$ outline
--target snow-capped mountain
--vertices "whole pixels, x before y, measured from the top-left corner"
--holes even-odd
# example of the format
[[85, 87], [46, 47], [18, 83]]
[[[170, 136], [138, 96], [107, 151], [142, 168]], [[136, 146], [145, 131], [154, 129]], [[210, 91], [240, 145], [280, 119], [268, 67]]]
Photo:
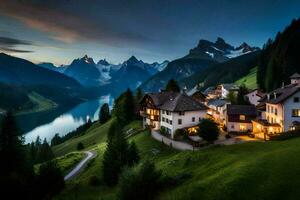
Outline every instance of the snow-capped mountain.
[[232, 58], [248, 53], [255, 51], [260, 49], [257, 47], [252, 47], [248, 45], [248, 44], [244, 42], [240, 46], [235, 48], [235, 47], [225, 42], [225, 40], [219, 37], [218, 37], [216, 41], [217, 42], [211, 42], [207, 40], [200, 40], [196, 48], [191, 49], [189, 53], [186, 57], [193, 58], [211, 59], [216, 61], [219, 62], [224, 62]]
[[165, 69], [169, 62], [170, 61], [166, 60], [165, 61], [161, 63], [155, 62], [151, 64], [153, 67], [155, 69], [159, 72]]
[[117, 65], [111, 64], [104, 59], [101, 60], [99, 60], [96, 66], [100, 73], [99, 81], [101, 86], [102, 85], [109, 84], [111, 79], [112, 74], [114, 73], [121, 68], [122, 65]]
[[73, 60], [73, 61], [67, 68], [64, 72], [64, 74], [73, 78], [80, 82], [82, 85], [87, 86], [96, 86], [100, 84], [99, 79], [100, 75], [101, 75], [98, 69], [97, 68], [95, 63], [92, 58], [91, 58], [86, 55], [82, 58], [80, 58]]

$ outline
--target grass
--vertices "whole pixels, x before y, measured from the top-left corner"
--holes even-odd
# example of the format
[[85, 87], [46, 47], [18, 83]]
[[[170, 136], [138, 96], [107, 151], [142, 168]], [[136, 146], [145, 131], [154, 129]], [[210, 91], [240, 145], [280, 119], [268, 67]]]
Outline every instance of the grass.
[[61, 144], [57, 145], [52, 148], [53, 151], [56, 156], [61, 156], [66, 154], [77, 150], [77, 143], [82, 142], [84, 146], [85, 147], [90, 149], [92, 146], [96, 146], [99, 143], [106, 141], [106, 135], [112, 121], [112, 120], [103, 125], [97, 122], [92, 125], [86, 132], [83, 136], [77, 137], [69, 140]]
[[[129, 141], [135, 141], [138, 147], [142, 159], [150, 159], [154, 161], [156, 165], [165, 175], [174, 176], [185, 174], [190, 174], [192, 177], [177, 187], [171, 186], [167, 190], [161, 191], [157, 199], [169, 200], [178, 199], [212, 199], [216, 200], [235, 199], [300, 199], [300, 191], [297, 187], [300, 183], [300, 159], [298, 155], [300, 154], [300, 138], [283, 141], [269, 142], [264, 143], [260, 142], [254, 142], [229, 146], [218, 146], [193, 152], [191, 151], [185, 151], [181, 152], [174, 150], [151, 138], [149, 131], [145, 131], [131, 137]], [[67, 187], [57, 199], [116, 199], [116, 193], [119, 187], [110, 188], [101, 183], [98, 187], [89, 185], [89, 181], [90, 177], [95, 176], [101, 181], [101, 170], [102, 156], [105, 149], [105, 141], [103, 138], [96, 146], [98, 155], [83, 172], [67, 184]], [[106, 134], [106, 132], [102, 132], [101, 134]], [[138, 122], [134, 122], [136, 126]]]
[[[85, 156], [86, 155], [82, 152], [71, 152], [73, 153], [69, 153], [63, 156], [58, 157], [53, 160], [56, 161], [64, 176], [68, 174]], [[37, 174], [40, 164], [36, 164], [34, 167], [35, 169], [35, 171]]]
[[241, 85], [244, 84], [247, 88], [252, 89], [256, 89], [257, 87], [257, 81], [256, 77], [257, 73], [257, 67], [254, 67], [254, 68], [250, 70], [249, 74], [248, 74], [245, 76], [241, 78], [235, 82], [237, 85]]
[[28, 94], [28, 96], [30, 100], [34, 105], [31, 109], [23, 110], [17, 113], [17, 115], [27, 114], [31, 113], [40, 112], [52, 109], [58, 106], [57, 105], [55, 102], [54, 102], [48, 99], [47, 99], [35, 92], [31, 92], [33, 93]]

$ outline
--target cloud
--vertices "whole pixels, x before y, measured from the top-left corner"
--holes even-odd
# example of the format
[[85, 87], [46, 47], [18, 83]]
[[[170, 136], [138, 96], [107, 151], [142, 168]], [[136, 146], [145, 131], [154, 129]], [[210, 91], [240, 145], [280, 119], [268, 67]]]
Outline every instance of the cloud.
[[84, 40], [87, 41], [100, 41], [100, 42], [112, 45], [123, 45], [126, 43], [143, 42], [151, 40], [145, 36], [132, 31], [126, 31], [124, 27], [121, 28], [108, 22], [97, 13], [97, 15], [93, 17], [88, 17], [86, 13], [82, 13], [84, 9], [80, 8], [80, 4], [76, 5], [77, 7], [72, 10], [65, 9], [63, 4], [71, 4], [71, 1], [58, 1], [50, 2], [46, 1], [30, 0], [23, 1], [21, 0], [1, 0], [0, 9], [0, 13], [18, 20], [22, 22], [29, 27], [47, 33], [50, 38], [66, 43], [71, 43]]
[[0, 36], [0, 50], [2, 51], [16, 53], [30, 53], [34, 51], [26, 50], [16, 49], [15, 47], [19, 45], [33, 45], [33, 43], [29, 41], [21, 40], [13, 38], [8, 37], [4, 37]]

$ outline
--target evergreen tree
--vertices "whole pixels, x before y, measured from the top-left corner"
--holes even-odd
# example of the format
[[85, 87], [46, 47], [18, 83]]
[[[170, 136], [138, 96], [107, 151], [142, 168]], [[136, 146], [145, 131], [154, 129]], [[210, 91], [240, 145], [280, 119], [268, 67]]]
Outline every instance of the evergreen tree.
[[139, 112], [141, 109], [140, 104], [139, 104], [144, 95], [142, 90], [139, 88], [138, 88], [135, 95], [135, 105], [136, 111], [135, 109], [136, 114], [136, 118], [139, 119], [141, 119], [141, 117], [139, 113]]
[[110, 106], [106, 103], [104, 103], [101, 108], [99, 114], [99, 121], [102, 125], [103, 124], [108, 121], [111, 117], [109, 107]]
[[238, 94], [237, 95], [236, 104], [241, 105], [248, 105], [250, 104], [248, 99], [245, 98], [245, 95], [249, 93], [249, 92], [245, 85], [241, 85], [239, 88]]
[[180, 88], [178, 84], [174, 79], [170, 79], [166, 86], [166, 91], [174, 92], [178, 92], [178, 93], [180, 92]]
[[199, 127], [199, 133], [198, 131], [199, 136], [203, 138], [205, 140], [209, 142], [213, 142], [213, 141], [217, 140], [217, 139], [219, 135], [219, 130], [218, 126], [213, 120], [209, 119], [204, 119], [200, 122]]
[[59, 134], [60, 133], [56, 133], [52, 139], [51, 142], [51, 146], [54, 146], [62, 143], [63, 141]]
[[0, 167], [0, 192], [3, 197], [8, 197], [11, 199], [29, 199], [33, 198], [31, 191], [34, 178], [33, 167], [31, 162], [27, 159], [26, 148], [20, 135], [20, 130], [19, 130], [14, 117], [9, 111], [5, 116], [2, 122], [0, 133], [0, 158], [1, 162]]
[[231, 104], [237, 104], [237, 97], [234, 91], [229, 91], [229, 92], [226, 98]]
[[118, 195], [119, 199], [124, 200], [135, 200], [141, 199], [148, 200], [153, 199], [160, 189], [161, 189], [162, 185], [162, 172], [156, 169], [154, 163], [150, 162], [151, 161], [146, 161], [140, 166], [136, 169], [134, 169], [130, 168], [125, 170], [124, 171], [121, 176], [120, 181], [120, 190], [118, 191]]
[[128, 156], [127, 154], [128, 161], [128, 166], [132, 166], [137, 163], [139, 162], [140, 158], [138, 150], [136, 145], [135, 142], [131, 142], [128, 149]]
[[130, 122], [135, 119], [135, 102], [134, 97], [130, 89], [128, 89], [125, 93], [125, 95], [123, 107], [124, 113], [123, 112], [124, 117], [124, 121], [127, 123]]
[[39, 169], [39, 173], [37, 177], [36, 192], [38, 199], [50, 199], [55, 195], [59, 194], [62, 189], [63, 189], [65, 185], [64, 178], [60, 169], [57, 165], [56, 162], [51, 161], [41, 165]]

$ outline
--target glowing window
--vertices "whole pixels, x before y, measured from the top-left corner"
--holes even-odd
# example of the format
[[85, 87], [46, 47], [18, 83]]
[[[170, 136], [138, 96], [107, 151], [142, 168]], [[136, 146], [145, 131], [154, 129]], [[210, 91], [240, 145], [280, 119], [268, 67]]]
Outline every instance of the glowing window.
[[242, 119], [244, 122], [245, 119], [245, 115], [240, 115], [239, 119], [240, 118], [241, 121]]
[[246, 131], [246, 125], [240, 124], [240, 131]]

